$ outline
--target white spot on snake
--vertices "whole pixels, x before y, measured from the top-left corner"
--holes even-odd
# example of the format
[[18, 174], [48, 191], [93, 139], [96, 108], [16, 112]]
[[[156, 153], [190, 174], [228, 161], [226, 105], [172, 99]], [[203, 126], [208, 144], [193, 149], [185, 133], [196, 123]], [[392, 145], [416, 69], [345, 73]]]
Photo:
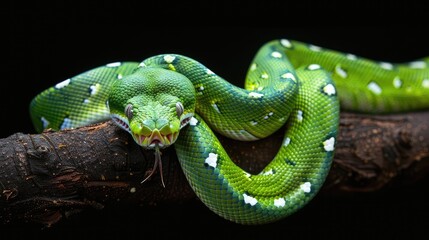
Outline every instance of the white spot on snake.
[[121, 65], [121, 62], [113, 62], [115, 63], [110, 63], [105, 66], [107, 67], [117, 67]]
[[259, 123], [255, 121], [251, 121], [250, 124], [253, 126], [257, 125]]
[[370, 82], [367, 87], [367, 88], [375, 94], [377, 95], [381, 94], [382, 90], [380, 86], [376, 83], [374, 82]]
[[260, 98], [264, 96], [264, 94], [262, 94], [254, 92], [251, 92], [247, 95], [251, 98], [255, 98], [256, 99]]
[[348, 76], [346, 71], [340, 67], [342, 66], [340, 65], [336, 65], [335, 70], [336, 74], [343, 78], [347, 78], [347, 76]]
[[310, 44], [309, 47], [310, 50], [318, 52], [322, 50], [322, 48], [318, 46]]
[[283, 198], [277, 198], [279, 199], [274, 199], [274, 206], [279, 207], [284, 207], [285, 205], [285, 199]]
[[95, 85], [91, 85], [90, 88], [90, 95], [95, 95], [98, 91], [101, 85], [97, 83]]
[[199, 88], [200, 91], [203, 91], [204, 89], [203, 85], [202, 87], [201, 85]]
[[422, 82], [422, 87], [425, 88], [429, 88], [429, 79], [424, 79]]
[[265, 88], [263, 87], [258, 87], [257, 90], [259, 91], [261, 91]]
[[297, 113], [297, 119], [300, 123], [303, 119], [303, 114], [302, 110], [298, 110]]
[[208, 75], [212, 75], [215, 73], [209, 69], [207, 69], [206, 72]]
[[247, 178], [248, 176], [248, 178], [251, 177], [251, 174], [244, 171], [243, 171]]
[[419, 69], [423, 69], [427, 67], [427, 66], [426, 62], [422, 61], [412, 61], [414, 62], [410, 62], [409, 65], [410, 68]]
[[282, 39], [281, 38], [280, 43], [283, 47], [290, 48], [292, 47], [292, 45], [290, 41], [286, 39]]
[[273, 115], [273, 112], [269, 112], [268, 115], [264, 116], [264, 119], [267, 119]]
[[165, 62], [170, 63], [171, 63], [175, 60], [175, 56], [169, 55], [165, 55], [163, 58]]
[[286, 79], [292, 79], [290, 80], [296, 81], [296, 79], [295, 75], [289, 72], [287, 73], [286, 73], [282, 75], [281, 74], [281, 78]]
[[336, 94], [336, 90], [333, 84], [330, 84], [326, 85], [323, 89], [323, 90], [326, 94], [330, 96]]
[[41, 116], [41, 120], [43, 128], [46, 129], [48, 127], [49, 123], [49, 122], [46, 118], [42, 117]]
[[192, 117], [189, 122], [190, 125], [192, 126], [196, 126], [198, 122], [198, 120], [194, 117]]
[[68, 85], [70, 83], [71, 79], [67, 79], [55, 85], [55, 88], [59, 89], [64, 87]]
[[138, 67], [146, 67], [145, 63], [143, 62], [141, 62]]
[[334, 149], [335, 142], [335, 138], [333, 137], [330, 138], [323, 142], [324, 147], [325, 151], [333, 151]]
[[214, 168], [216, 168], [217, 164], [217, 162], [218, 154], [210, 153], [209, 152], [209, 156], [205, 159], [205, 163]]
[[273, 51], [271, 54], [272, 57], [277, 58], [281, 58], [282, 56], [282, 54], [281, 53], [277, 51]]
[[257, 205], [255, 204], [259, 201], [255, 200], [257, 199], [244, 193], [243, 195], [245, 204], [250, 204], [252, 206]]
[[131, 187], [133, 188], [130, 188], [130, 193], [135, 193], [136, 192], [136, 188], [135, 187]]
[[301, 183], [300, 189], [306, 193], [309, 193], [311, 190], [311, 184], [310, 182], [306, 182], [302, 184]]
[[321, 66], [317, 64], [312, 64], [308, 66], [308, 69], [311, 70], [316, 70], [321, 68]]
[[122, 79], [123, 77], [123, 75], [122, 74], [118, 74], [117, 77], [117, 79]]
[[285, 147], [289, 145], [291, 141], [292, 140], [288, 137], [286, 137], [283, 142], [283, 146]]
[[402, 80], [398, 77], [400, 76], [396, 76], [393, 81], [393, 84], [395, 88], [400, 88], [402, 85]]
[[89, 99], [84, 99], [83, 103], [86, 104], [88, 104], [90, 102]]
[[273, 169], [270, 169], [270, 170], [263, 173], [261, 174], [265, 176], [269, 175], [273, 175], [274, 174]]
[[63, 122], [60, 127], [60, 129], [64, 129], [71, 128], [72, 124], [71, 119], [67, 118], [64, 118]]
[[263, 73], [261, 76], [262, 79], [268, 79], [269, 75], [267, 73]]
[[220, 111], [216, 103], [213, 103], [212, 106], [214, 108], [216, 112], [220, 113]]
[[387, 70], [391, 70], [393, 69], [393, 65], [391, 63], [385, 62], [380, 62], [379, 65], [380, 67]]
[[346, 54], [346, 58], [353, 61], [357, 60], [357, 56], [353, 54]]
[[250, 71], [252, 71], [256, 70], [257, 66], [256, 63], [252, 63], [254, 64], [251, 64]]

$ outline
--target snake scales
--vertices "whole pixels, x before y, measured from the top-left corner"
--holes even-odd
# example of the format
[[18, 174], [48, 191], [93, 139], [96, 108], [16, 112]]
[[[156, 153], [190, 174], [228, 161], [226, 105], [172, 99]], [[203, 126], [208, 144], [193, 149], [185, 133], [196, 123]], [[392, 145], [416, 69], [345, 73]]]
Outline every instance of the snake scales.
[[[30, 104], [30, 114], [36, 130], [40, 132], [48, 128], [58, 130], [77, 127], [111, 119], [120, 127], [131, 134], [136, 143], [146, 149], [155, 151], [157, 165], [162, 165], [161, 150], [174, 144], [182, 168], [191, 186], [199, 197], [209, 208], [226, 219], [243, 224], [259, 224], [272, 222], [292, 214], [307, 204], [319, 191], [328, 173], [335, 150], [338, 129], [340, 102], [342, 109], [372, 113], [384, 113], [419, 110], [429, 107], [429, 58], [400, 64], [375, 61], [297, 41], [280, 39], [271, 41], [262, 46], [251, 63], [245, 82], [245, 88], [234, 86], [200, 63], [188, 57], [176, 54], [164, 54], [151, 57], [141, 62], [115, 62], [96, 68], [61, 82], [37, 95]], [[251, 141], [264, 138], [277, 130], [285, 124], [287, 128], [282, 145], [274, 158], [261, 173], [254, 175], [247, 173], [232, 162], [212, 131], [238, 140]], [[145, 180], [157, 169], [155, 165], [153, 170]]]

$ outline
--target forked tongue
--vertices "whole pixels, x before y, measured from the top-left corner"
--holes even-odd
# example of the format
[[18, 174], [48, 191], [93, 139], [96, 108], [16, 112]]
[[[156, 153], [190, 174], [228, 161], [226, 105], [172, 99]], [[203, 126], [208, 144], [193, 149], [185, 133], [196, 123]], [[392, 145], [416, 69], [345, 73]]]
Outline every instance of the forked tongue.
[[154, 151], [155, 156], [155, 160], [154, 165], [148, 176], [140, 183], [143, 183], [152, 176], [155, 172], [158, 167], [159, 169], [160, 175], [162, 184], [165, 189], [165, 184], [163, 178], [162, 164], [161, 151], [160, 151], [158, 146], [155, 147], [155, 153]]

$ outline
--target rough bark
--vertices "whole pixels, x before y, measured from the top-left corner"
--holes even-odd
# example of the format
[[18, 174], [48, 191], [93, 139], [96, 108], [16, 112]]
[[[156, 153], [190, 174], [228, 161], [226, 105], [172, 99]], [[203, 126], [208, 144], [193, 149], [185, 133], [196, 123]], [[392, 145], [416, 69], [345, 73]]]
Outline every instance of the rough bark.
[[[189, 186], [182, 172], [173, 148], [166, 149], [163, 153], [163, 175], [167, 187], [162, 187], [159, 173], [143, 184], [139, 183], [151, 168], [154, 160], [153, 153], [144, 150], [136, 145], [128, 134], [118, 128], [111, 121], [77, 129], [57, 132], [47, 131], [41, 134], [26, 134], [18, 133], [0, 140], [0, 219], [3, 223], [27, 221], [36, 221], [49, 225], [55, 223], [64, 216], [89, 208], [101, 209], [105, 206], [122, 203], [134, 205], [155, 205], [161, 203], [180, 203], [196, 197]], [[349, 192], [367, 192], [407, 184], [411, 184], [425, 176], [429, 171], [429, 112], [379, 116], [341, 113], [340, 132], [334, 162], [321, 194], [341, 194]], [[258, 173], [276, 153], [282, 141], [284, 128], [266, 139], [254, 142], [239, 142], [219, 136], [228, 153], [237, 164], [252, 173]]]

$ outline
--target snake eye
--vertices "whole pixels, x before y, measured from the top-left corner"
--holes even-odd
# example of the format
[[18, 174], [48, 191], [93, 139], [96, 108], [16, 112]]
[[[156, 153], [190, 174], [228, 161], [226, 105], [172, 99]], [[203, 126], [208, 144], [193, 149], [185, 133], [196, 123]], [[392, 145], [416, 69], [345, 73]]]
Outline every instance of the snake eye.
[[125, 108], [125, 115], [129, 118], [127, 119], [131, 119], [133, 116], [133, 106], [132, 104], [128, 104]]
[[183, 113], [184, 112], [184, 108], [182, 104], [183, 103], [177, 102], [176, 105], [176, 112], [178, 117], [180, 118], [180, 117]]

